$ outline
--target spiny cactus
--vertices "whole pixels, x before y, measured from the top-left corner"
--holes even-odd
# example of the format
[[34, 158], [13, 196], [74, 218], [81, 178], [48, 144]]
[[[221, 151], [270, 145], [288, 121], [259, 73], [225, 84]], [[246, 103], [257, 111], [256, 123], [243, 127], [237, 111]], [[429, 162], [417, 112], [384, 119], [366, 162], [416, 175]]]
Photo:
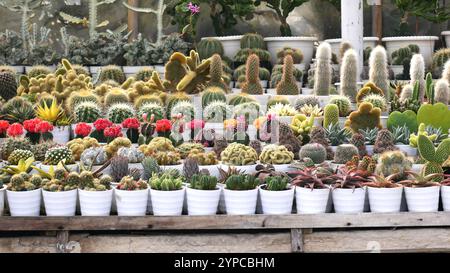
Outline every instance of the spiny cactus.
[[372, 104], [374, 108], [375, 107], [378, 107], [383, 112], [387, 111], [387, 103], [385, 98], [384, 97], [377, 94], [369, 94], [363, 98], [363, 102], [368, 102]]
[[373, 107], [371, 103], [366, 102], [362, 102], [359, 106], [357, 111], [352, 112], [349, 116], [345, 123], [345, 127], [349, 128], [353, 130], [353, 132], [357, 132], [361, 129], [381, 128], [380, 118], [381, 112], [380, 108]]
[[74, 120], [77, 122], [81, 122], [92, 123], [96, 121], [100, 116], [101, 115], [101, 111], [100, 107], [96, 103], [89, 101], [84, 101], [86, 102], [82, 102], [75, 107], [74, 112]]
[[372, 50], [369, 60], [369, 81], [374, 83], [378, 87], [382, 90], [388, 101], [390, 101], [389, 94], [389, 75], [387, 65], [387, 56], [385, 48], [381, 46], [377, 46], [376, 48]]
[[338, 106], [339, 112], [339, 116], [342, 117], [346, 117], [351, 111], [351, 103], [350, 99], [346, 96], [340, 95], [335, 95], [337, 96], [332, 96], [330, 99], [329, 104], [334, 104]]
[[134, 108], [130, 105], [125, 103], [117, 103], [110, 106], [107, 112], [107, 115], [108, 119], [114, 123], [119, 124], [123, 122], [126, 118], [130, 118], [135, 116], [135, 112]]
[[409, 84], [407, 84], [403, 86], [400, 96], [400, 101], [403, 102], [407, 100], [410, 101], [413, 99], [413, 86]]
[[295, 104], [295, 108], [298, 112], [304, 105], [309, 105], [313, 106], [317, 105], [318, 107], [320, 103], [317, 97], [315, 96], [302, 96], [297, 99], [296, 100], [294, 106]]
[[335, 104], [329, 104], [325, 106], [324, 111], [324, 117], [323, 126], [326, 128], [331, 125], [339, 122], [339, 118], [340, 114], [339, 113], [339, 109], [337, 105]]
[[303, 53], [300, 49], [288, 47], [285, 47], [277, 51], [277, 55], [278, 63], [283, 65], [285, 56], [290, 55], [291, 55], [294, 64], [298, 64], [302, 63], [304, 57]]
[[126, 91], [120, 88], [113, 88], [107, 92], [105, 96], [104, 101], [105, 106], [110, 106], [116, 103], [127, 103], [129, 100]]
[[[432, 67], [433, 75], [436, 79], [437, 78], [442, 74], [443, 78], [445, 73], [448, 75], [449, 70], [446, 70], [448, 61], [450, 60], [450, 48], [443, 48], [441, 49], [436, 51], [433, 55], [432, 62]], [[449, 79], [448, 76], [447, 79]]]
[[222, 88], [213, 86], [205, 89], [202, 94], [202, 107], [206, 107], [209, 104], [214, 101], [219, 101], [226, 102], [226, 98], [225, 93]]
[[259, 59], [257, 55], [253, 54], [248, 57], [246, 65], [246, 80], [242, 86], [242, 92], [250, 94], [263, 94], [263, 89], [260, 83], [259, 74]]
[[397, 180], [398, 179], [406, 178], [406, 173], [404, 172], [411, 170], [412, 162], [407, 158], [403, 152], [399, 151], [387, 151], [379, 156], [377, 165], [376, 169], [376, 173], [386, 176], [393, 174], [398, 174]]
[[331, 72], [332, 74], [331, 65], [331, 48], [329, 44], [325, 42], [322, 42], [317, 49], [316, 58], [316, 66], [314, 76], [314, 94], [322, 96], [328, 96], [330, 92], [331, 84]]
[[243, 103], [254, 102], [256, 102], [256, 100], [251, 96], [245, 93], [240, 93], [235, 95], [230, 98], [228, 104], [234, 106], [236, 106]]
[[249, 48], [254, 49], [265, 49], [266, 47], [264, 39], [260, 34], [256, 33], [245, 33], [247, 34], [243, 35], [240, 41], [240, 45], [241, 49]]
[[211, 60], [210, 67], [210, 79], [207, 85], [207, 86], [212, 87], [216, 87], [220, 88], [225, 91], [229, 90], [229, 85], [224, 81], [223, 74], [223, 66], [221, 57], [217, 54], [215, 54], [209, 59]]
[[394, 137], [392, 133], [387, 129], [381, 129], [383, 130], [379, 130], [377, 136], [374, 147], [374, 153], [376, 153], [380, 154], [386, 151], [393, 151], [398, 149], [395, 145]]
[[363, 157], [367, 155], [367, 150], [365, 144], [365, 136], [360, 133], [354, 133], [351, 138], [349, 142], [354, 145], [358, 149], [360, 158], [361, 157]]
[[25, 150], [29, 151], [33, 148], [32, 147], [28, 138], [16, 137], [12, 138], [7, 138], [1, 143], [0, 148], [1, 157], [3, 160], [7, 160], [10, 155], [16, 150]]
[[237, 166], [250, 165], [255, 164], [258, 159], [257, 153], [253, 148], [237, 143], [231, 143], [221, 154], [221, 159], [224, 164], [234, 165]]
[[259, 157], [261, 163], [268, 164], [287, 164], [291, 163], [294, 159], [294, 153], [288, 150], [285, 146], [281, 145], [270, 144], [266, 146], [265, 146], [262, 151]]
[[113, 80], [118, 83], [121, 84], [126, 81], [126, 77], [124, 73], [121, 68], [115, 65], [109, 65], [101, 68], [99, 74], [98, 79], [100, 83], [102, 83], [108, 80]]
[[352, 49], [348, 49], [345, 53], [343, 57], [341, 68], [340, 83], [341, 83], [340, 90], [341, 95], [348, 96], [354, 103], [356, 100], [356, 95], [358, 91], [357, 82], [357, 71], [358, 63], [357, 56], [356, 52]]
[[224, 49], [222, 44], [220, 40], [213, 38], [208, 38], [210, 37], [202, 39], [201, 40], [197, 45], [197, 52], [198, 52], [201, 59], [205, 59], [209, 58], [215, 54], [217, 54], [222, 57], [224, 53]]
[[302, 160], [305, 158], [310, 158], [316, 164], [320, 164], [324, 162], [327, 158], [327, 152], [324, 146], [320, 144], [316, 143], [310, 143], [301, 147], [299, 154], [299, 159]]
[[440, 102], [445, 104], [446, 106], [449, 102], [450, 100], [450, 96], [449, 83], [445, 80], [443, 79], [436, 81], [434, 99], [435, 103], [436, 103]]
[[29, 158], [33, 157], [34, 155], [31, 151], [27, 150], [16, 149], [10, 154], [7, 160], [10, 164], [15, 165], [17, 165], [21, 159], [25, 161], [26, 160]]
[[17, 83], [15, 73], [9, 70], [1, 69], [0, 72], [0, 97], [7, 101], [16, 96], [17, 94]]
[[44, 164], [51, 165], [56, 165], [61, 162], [65, 163], [66, 164], [71, 164], [75, 161], [73, 157], [72, 152], [69, 148], [65, 147], [53, 147], [46, 152], [45, 157]]
[[328, 138], [327, 137], [327, 131], [322, 127], [318, 126], [313, 128], [310, 133], [310, 142], [308, 143], [317, 143], [322, 145], [326, 149], [327, 153], [327, 158], [328, 160], [332, 160], [334, 156], [334, 153], [330, 146], [330, 142]]
[[295, 79], [293, 75], [293, 59], [291, 55], [286, 55], [284, 59], [283, 70], [282, 78], [280, 82], [277, 84], [276, 91], [278, 95], [298, 95], [299, 93], [299, 89]]
[[334, 163], [339, 164], [344, 164], [351, 160], [354, 156], [358, 156], [359, 158], [359, 152], [356, 146], [355, 146], [351, 144], [342, 144], [337, 147], [334, 156]]
[[222, 101], [214, 101], [210, 103], [204, 109], [204, 114], [203, 112], [204, 119], [210, 122], [222, 122], [227, 119], [231, 118], [232, 114], [232, 108], [224, 102]]
[[411, 79], [410, 83], [413, 87], [417, 82], [419, 85], [419, 100], [422, 101], [424, 100], [425, 90], [425, 64], [423, 56], [420, 54], [414, 54], [411, 60], [410, 73], [410, 77]]
[[192, 157], [188, 157], [185, 161], [183, 167], [183, 174], [186, 178], [188, 181], [195, 175], [199, 174], [200, 170], [199, 169], [199, 164], [196, 158]]

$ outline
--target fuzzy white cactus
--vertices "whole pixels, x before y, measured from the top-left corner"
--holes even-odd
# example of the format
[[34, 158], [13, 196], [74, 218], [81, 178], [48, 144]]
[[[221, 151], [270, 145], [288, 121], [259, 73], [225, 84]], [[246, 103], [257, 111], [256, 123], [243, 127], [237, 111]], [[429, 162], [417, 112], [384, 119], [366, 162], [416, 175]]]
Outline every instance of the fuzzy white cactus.
[[435, 85], [435, 90], [434, 99], [435, 103], [439, 102], [443, 103], [447, 105], [449, 103], [450, 95], [449, 85], [448, 81], [444, 79], [441, 79], [437, 81]]
[[383, 91], [387, 101], [390, 101], [389, 86], [389, 80], [387, 64], [387, 54], [385, 48], [382, 46], [376, 46], [372, 51], [369, 58], [369, 81], [372, 82]]
[[314, 77], [314, 94], [322, 96], [328, 96], [331, 86], [331, 72], [332, 74], [331, 65], [331, 56], [332, 58], [331, 48], [329, 43], [324, 42], [319, 45], [316, 54], [316, 65]]
[[423, 56], [420, 54], [414, 54], [411, 60], [410, 71], [410, 79], [411, 79], [410, 83], [413, 87], [418, 81], [419, 85], [419, 100], [422, 101], [424, 100], [425, 91], [426, 87], [425, 79], [425, 64]]
[[444, 68], [442, 74], [442, 79], [445, 79], [450, 85], [450, 60], [449, 60], [445, 63]]
[[411, 100], [413, 96], [413, 86], [409, 84], [405, 84], [407, 85], [404, 85], [400, 95], [400, 101], [403, 102], [407, 100], [411, 101]]
[[357, 70], [358, 61], [356, 52], [352, 49], [347, 49], [343, 56], [342, 63], [340, 79], [341, 86], [340, 89], [341, 96], [342, 95], [349, 97], [353, 102], [356, 101], [356, 95], [358, 90], [357, 83]]

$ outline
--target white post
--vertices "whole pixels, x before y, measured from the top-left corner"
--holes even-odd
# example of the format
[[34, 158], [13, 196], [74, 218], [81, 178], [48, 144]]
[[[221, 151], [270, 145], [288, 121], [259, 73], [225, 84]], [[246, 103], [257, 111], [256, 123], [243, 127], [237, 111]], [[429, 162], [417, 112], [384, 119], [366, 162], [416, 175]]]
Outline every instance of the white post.
[[358, 55], [358, 81], [360, 80], [360, 76], [363, 66], [363, 4], [363, 0], [341, 0], [341, 24], [342, 40], [350, 43]]

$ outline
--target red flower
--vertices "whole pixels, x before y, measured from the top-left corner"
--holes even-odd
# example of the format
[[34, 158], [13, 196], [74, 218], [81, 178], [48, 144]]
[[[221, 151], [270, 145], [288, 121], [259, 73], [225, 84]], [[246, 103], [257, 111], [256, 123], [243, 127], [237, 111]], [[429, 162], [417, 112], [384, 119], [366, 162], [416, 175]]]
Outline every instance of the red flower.
[[108, 127], [104, 129], [104, 133], [105, 137], [109, 137], [112, 138], [117, 137], [121, 137], [123, 135], [121, 129], [122, 129], [121, 127], [117, 125], [113, 125], [113, 126]]
[[75, 135], [85, 137], [89, 135], [92, 129], [92, 126], [88, 125], [87, 123], [81, 122], [82, 123], [78, 123], [75, 127]]
[[53, 125], [52, 125], [47, 121], [42, 121], [36, 125], [36, 131], [37, 131], [42, 134], [47, 133], [51, 131], [53, 131]]
[[108, 127], [112, 126], [113, 124], [112, 122], [107, 119], [100, 118], [102, 119], [97, 119], [93, 124], [96, 129], [96, 130], [100, 131], [104, 130]]
[[30, 133], [38, 133], [38, 126], [42, 121], [42, 120], [38, 118], [33, 118], [35, 119], [26, 120], [23, 122], [23, 126], [26, 131]]
[[7, 134], [12, 137], [14, 137], [22, 135], [24, 131], [22, 125], [19, 123], [15, 123], [11, 125], [10, 125], [8, 129], [7, 130]]
[[205, 122], [203, 120], [195, 119], [193, 120], [191, 120], [188, 124], [189, 128], [192, 130], [199, 129], [203, 129], [205, 125]]
[[126, 118], [122, 123], [122, 127], [125, 128], [134, 129], [138, 129], [140, 127], [140, 123], [139, 123], [138, 119], [134, 118]]
[[156, 132], [167, 132], [171, 130], [171, 122], [169, 120], [165, 119], [161, 119], [156, 122], [156, 129], [155, 127]]
[[5, 133], [8, 128], [10, 125], [8, 121], [4, 120], [0, 120], [0, 134], [1, 134]]

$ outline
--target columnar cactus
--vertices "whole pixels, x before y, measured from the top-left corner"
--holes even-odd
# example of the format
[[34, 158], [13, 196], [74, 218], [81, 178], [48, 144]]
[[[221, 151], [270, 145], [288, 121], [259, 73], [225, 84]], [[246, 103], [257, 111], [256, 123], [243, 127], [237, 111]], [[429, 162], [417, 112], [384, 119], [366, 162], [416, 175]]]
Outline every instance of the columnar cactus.
[[403, 86], [403, 88], [400, 95], [400, 101], [402, 102], [407, 101], [405, 100], [411, 101], [413, 97], [413, 86], [409, 84]]
[[317, 50], [316, 57], [316, 67], [314, 77], [314, 94], [322, 96], [328, 96], [330, 91], [331, 83], [331, 72], [332, 74], [331, 65], [331, 46], [325, 42], [320, 44]]
[[215, 54], [209, 59], [211, 59], [210, 68], [210, 79], [207, 85], [207, 86], [212, 87], [216, 87], [220, 88], [226, 92], [229, 88], [228, 84], [224, 81], [223, 76], [223, 66], [221, 57], [217, 54]]
[[411, 60], [410, 71], [410, 76], [411, 80], [410, 83], [413, 87], [417, 82], [419, 85], [419, 100], [422, 101], [424, 100], [425, 90], [425, 64], [423, 56], [420, 54], [414, 54]]
[[278, 95], [298, 95], [299, 93], [299, 89], [293, 74], [293, 59], [291, 55], [287, 55], [284, 57], [283, 72], [281, 81], [277, 84], [276, 91]]
[[341, 95], [348, 96], [354, 103], [356, 100], [356, 95], [358, 91], [357, 80], [357, 65], [358, 61], [356, 52], [352, 49], [348, 49], [345, 53], [343, 57], [341, 68], [340, 83], [341, 83], [340, 90]]
[[387, 65], [387, 56], [385, 48], [381, 46], [377, 46], [376, 48], [372, 50], [369, 60], [369, 81], [374, 83], [378, 87], [382, 90], [388, 102], [390, 100], [389, 95], [389, 79], [388, 81], [389, 75]]
[[246, 65], [246, 80], [242, 86], [242, 92], [250, 94], [263, 94], [263, 89], [260, 83], [259, 74], [259, 59], [257, 55], [253, 54], [248, 57]]
[[441, 102], [447, 105], [449, 103], [450, 95], [449, 84], [446, 80], [442, 79], [436, 82], [435, 88], [434, 99], [435, 103]]

